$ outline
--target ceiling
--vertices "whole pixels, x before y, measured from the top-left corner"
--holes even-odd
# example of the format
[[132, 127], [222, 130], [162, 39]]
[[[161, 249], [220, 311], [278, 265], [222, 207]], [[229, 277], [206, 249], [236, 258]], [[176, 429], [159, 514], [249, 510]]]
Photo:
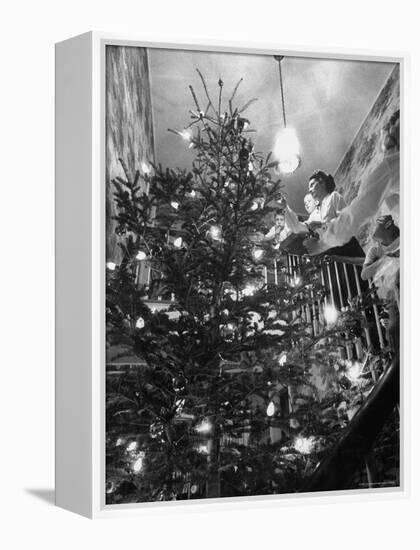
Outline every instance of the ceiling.
[[[149, 55], [155, 138], [156, 160], [166, 167], [190, 168], [195, 150], [189, 149], [186, 142], [172, 133], [168, 132], [168, 128], [182, 130], [190, 121], [188, 109], [194, 109], [194, 103], [188, 85], [192, 84], [204, 109], [207, 103], [196, 68], [200, 69], [206, 80], [210, 95], [216, 99], [218, 92], [218, 79], [223, 78], [224, 100], [229, 98], [237, 81], [243, 79], [236, 96], [236, 105], [243, 106], [250, 98], [259, 98], [245, 113], [256, 132], [253, 136], [257, 150], [267, 154], [273, 147], [276, 134], [282, 127], [281, 103], [278, 64], [271, 55], [251, 55], [157, 49], [149, 49]], [[302, 164], [294, 174], [284, 177], [283, 181], [291, 206], [298, 211], [303, 211], [303, 200], [309, 175], [316, 169], [334, 172], [394, 66], [386, 63], [287, 57], [282, 62], [287, 124], [296, 129], [301, 145]]]

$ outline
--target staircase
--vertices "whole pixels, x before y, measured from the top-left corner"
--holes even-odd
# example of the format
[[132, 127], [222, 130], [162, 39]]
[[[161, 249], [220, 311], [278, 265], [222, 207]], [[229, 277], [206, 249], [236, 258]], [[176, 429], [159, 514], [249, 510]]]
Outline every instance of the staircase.
[[[384, 360], [386, 367], [379, 373], [372, 369], [370, 374], [375, 385], [365, 401], [352, 419], [341, 437], [320, 463], [315, 471], [299, 492], [314, 492], [346, 489], [350, 487], [371, 488], [393, 486], [399, 486], [399, 430], [400, 372], [399, 349], [393, 349], [392, 353], [393, 359]], [[320, 269], [322, 283], [325, 289], [325, 304], [338, 310], [344, 310], [350, 301], [357, 296], [361, 299], [363, 292], [369, 289], [374, 295], [375, 289], [372, 281], [362, 281], [360, 275], [363, 259], [330, 256], [322, 259]], [[370, 308], [364, 311], [364, 317], [367, 324], [361, 335], [355, 338], [344, 335], [345, 357], [350, 360], [363, 358], [364, 350], [374, 350], [386, 356], [386, 335], [380, 321], [380, 313], [377, 304], [373, 303]], [[291, 281], [297, 278], [305, 257], [288, 253], [286, 264], [287, 275]], [[309, 319], [313, 324], [315, 334], [322, 303], [314, 310], [309, 310]]]

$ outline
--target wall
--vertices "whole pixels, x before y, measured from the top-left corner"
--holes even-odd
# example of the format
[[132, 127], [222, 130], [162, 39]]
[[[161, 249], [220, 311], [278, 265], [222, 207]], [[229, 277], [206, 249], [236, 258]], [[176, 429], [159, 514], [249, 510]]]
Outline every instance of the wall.
[[[383, 154], [380, 148], [380, 131], [384, 124], [395, 111], [400, 108], [400, 82], [399, 65], [396, 64], [349, 148], [343, 157], [334, 175], [338, 189], [349, 204], [356, 195], [361, 183], [378, 165], [382, 158]], [[360, 242], [365, 248], [368, 241], [373, 220], [360, 228], [358, 236]]]
[[146, 48], [114, 46], [107, 46], [106, 56], [106, 206], [107, 260], [118, 261], [120, 257], [117, 245], [118, 239], [114, 232], [115, 222], [111, 219], [115, 212], [115, 207], [113, 203], [111, 180], [118, 176], [125, 177], [118, 159], [122, 158], [126, 164], [130, 173], [134, 175], [135, 171], [141, 169], [141, 162], [154, 162], [155, 156], [148, 53]]

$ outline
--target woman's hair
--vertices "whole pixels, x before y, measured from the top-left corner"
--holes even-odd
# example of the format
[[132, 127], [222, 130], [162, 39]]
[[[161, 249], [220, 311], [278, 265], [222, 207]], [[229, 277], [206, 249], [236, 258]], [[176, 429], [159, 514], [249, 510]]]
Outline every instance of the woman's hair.
[[314, 179], [325, 184], [325, 188], [328, 194], [332, 193], [335, 190], [336, 186], [335, 181], [332, 175], [331, 174], [327, 174], [321, 170], [317, 170], [310, 176], [309, 181], [310, 181]]
[[383, 215], [376, 220], [376, 227], [382, 227], [390, 233], [392, 239], [394, 240], [400, 236], [400, 230], [398, 226], [395, 223], [391, 215]]
[[384, 136], [383, 145], [385, 150], [400, 149], [400, 113], [399, 109], [395, 111], [383, 128], [383, 132]]

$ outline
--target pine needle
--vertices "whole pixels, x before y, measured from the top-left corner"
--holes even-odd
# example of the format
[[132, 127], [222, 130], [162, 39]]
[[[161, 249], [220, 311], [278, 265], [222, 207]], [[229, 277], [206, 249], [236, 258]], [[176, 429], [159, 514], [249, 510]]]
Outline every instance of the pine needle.
[[206, 84], [203, 76], [199, 69], [197, 68], [196, 70], [199, 75], [202, 82], [205, 93], [211, 107], [215, 113], [216, 115], [217, 113], [217, 112], [211, 100], [210, 96], [208, 92], [207, 86]]
[[256, 101], [258, 100], [258, 98], [254, 98], [250, 100], [237, 112], [241, 113], [245, 111], [248, 107]]
[[199, 103], [194, 90], [192, 86], [193, 85], [189, 85], [189, 88], [190, 90], [195, 103], [197, 109], [200, 113], [201, 109]]
[[243, 78], [240, 78], [240, 79], [237, 83], [229, 100], [229, 103], [233, 102], [233, 100], [239, 87], [243, 80]]

